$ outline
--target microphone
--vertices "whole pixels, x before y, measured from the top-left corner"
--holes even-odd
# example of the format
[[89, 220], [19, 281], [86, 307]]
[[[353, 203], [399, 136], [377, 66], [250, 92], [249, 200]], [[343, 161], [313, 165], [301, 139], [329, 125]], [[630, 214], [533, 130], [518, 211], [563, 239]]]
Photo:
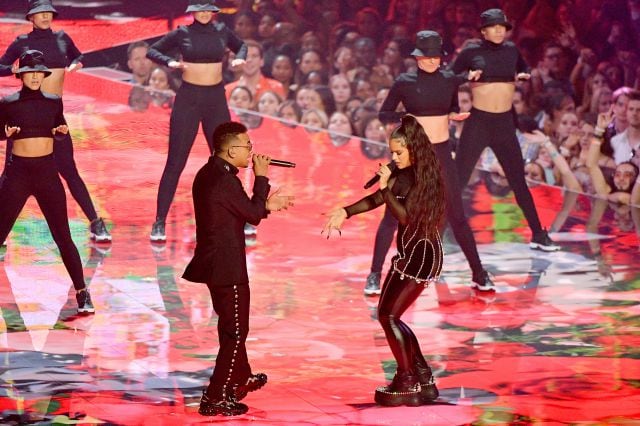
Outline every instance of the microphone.
[[[374, 185], [375, 183], [379, 181], [380, 177], [380, 176], [376, 174], [370, 180], [365, 183], [364, 188], [365, 189], [367, 189]], [[387, 167], [391, 170], [392, 174], [396, 169], [397, 167], [395, 161], [391, 161], [391, 162], [387, 164]]]
[[271, 159], [269, 163], [269, 165], [281, 167], [295, 168], [296, 164], [292, 162], [282, 160], [272, 159]]

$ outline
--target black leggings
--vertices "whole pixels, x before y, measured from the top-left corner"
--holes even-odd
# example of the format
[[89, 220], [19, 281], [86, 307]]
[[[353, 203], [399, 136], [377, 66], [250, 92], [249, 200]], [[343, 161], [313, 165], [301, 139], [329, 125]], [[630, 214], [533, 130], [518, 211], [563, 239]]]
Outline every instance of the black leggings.
[[[465, 216], [458, 180], [456, 165], [452, 158], [449, 141], [443, 143], [431, 144], [440, 164], [445, 185], [445, 196], [447, 221], [451, 225], [454, 235], [464, 254], [472, 270], [472, 279], [480, 283], [483, 277], [484, 269], [481, 263], [472, 231]], [[379, 225], [376, 235], [371, 272], [381, 272], [385, 258], [393, 239], [393, 235], [399, 224], [387, 208], [382, 220]]]
[[531, 230], [534, 235], [540, 233], [542, 229], [532, 196], [526, 184], [524, 170], [524, 162], [515, 132], [514, 114], [510, 111], [502, 113], [490, 113], [472, 108], [470, 117], [465, 121], [456, 154], [456, 162], [459, 174], [459, 183], [461, 188], [466, 187], [475, 165], [483, 150], [487, 147], [491, 148], [503, 169], [508, 182], [514, 193], [518, 204], [523, 212]]
[[[54, 146], [54, 155], [57, 169], [60, 174], [65, 180], [71, 194], [83, 211], [90, 222], [98, 218], [96, 211], [87, 188], [79, 173], [74, 159], [73, 150], [73, 143], [70, 134], [61, 134], [59, 133], [55, 135]], [[13, 146], [13, 142], [10, 138], [7, 142], [5, 161], [5, 169], [10, 159]]]
[[428, 365], [421, 351], [417, 338], [409, 326], [400, 319], [402, 315], [415, 301], [426, 287], [424, 283], [417, 284], [415, 280], [407, 278], [401, 279], [399, 274], [391, 269], [385, 280], [378, 306], [378, 319], [385, 333], [386, 338], [397, 364], [398, 373], [406, 372], [414, 375], [421, 369], [429, 369]]
[[163, 221], [166, 219], [172, 201], [175, 194], [180, 176], [186, 165], [188, 157], [196, 137], [199, 125], [202, 122], [202, 129], [211, 153], [213, 153], [213, 132], [218, 125], [231, 120], [226, 101], [224, 87], [222, 83], [212, 86], [201, 86], [183, 82], [177, 93], [170, 118], [169, 147], [167, 159], [158, 190], [156, 219]]
[[60, 251], [63, 262], [72, 280], [75, 289], [79, 290], [85, 287], [82, 263], [77, 249], [71, 237], [67, 213], [66, 195], [58, 174], [53, 154], [41, 157], [20, 157], [13, 154], [0, 180], [0, 241], [5, 241], [18, 216], [30, 195], [34, 195], [41, 210], [45, 217], [54, 240]]

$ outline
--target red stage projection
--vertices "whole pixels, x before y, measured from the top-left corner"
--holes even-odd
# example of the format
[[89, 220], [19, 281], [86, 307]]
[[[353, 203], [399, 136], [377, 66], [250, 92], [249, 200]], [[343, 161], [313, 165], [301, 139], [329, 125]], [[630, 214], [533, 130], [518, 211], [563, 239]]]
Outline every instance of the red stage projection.
[[[199, 134], [167, 220], [167, 244], [153, 246], [148, 239], [155, 209], [157, 185], [166, 159], [169, 110], [150, 105], [142, 111], [132, 111], [128, 104], [130, 86], [80, 73], [69, 76], [64, 106], [75, 144], [75, 161], [114, 237], [111, 245], [92, 244], [83, 214], [69, 195], [68, 208], [74, 240], [79, 247], [96, 309], [95, 316], [76, 316], [72, 287], [38, 207], [31, 199], [10, 235], [0, 260], [0, 417], [3, 424], [71, 424], [174, 425], [229, 421], [233, 424], [329, 425], [594, 424], [630, 424], [640, 422], [640, 285], [637, 212], [545, 186], [531, 188], [543, 222], [563, 248], [557, 253], [542, 253], [528, 249], [529, 230], [511, 195], [493, 195], [480, 180], [467, 191], [467, 209], [482, 259], [498, 286], [497, 293], [471, 291], [469, 267], [449, 232], [444, 233], [445, 251], [443, 279], [427, 289], [404, 317], [416, 333], [436, 377], [441, 396], [432, 406], [384, 408], [373, 403], [374, 389], [390, 379], [396, 367], [376, 318], [376, 298], [362, 295], [370, 264], [374, 237], [383, 209], [347, 220], [341, 236], [327, 240], [319, 234], [325, 220], [321, 213], [364, 196], [363, 184], [386, 159], [368, 159], [358, 138], [341, 145], [326, 132], [289, 126], [268, 117], [233, 115], [248, 124], [255, 150], [298, 163], [295, 169], [271, 168], [272, 186], [297, 195], [296, 206], [261, 223], [247, 250], [252, 291], [251, 329], [247, 346], [254, 371], [269, 374], [268, 385], [245, 398], [250, 412], [237, 418], [204, 418], [197, 413], [198, 400], [215, 364], [217, 348], [216, 319], [206, 287], [179, 278], [194, 249], [195, 225], [191, 200], [191, 181], [209, 154], [203, 137]], [[17, 80], [2, 79], [2, 94], [14, 91]], [[250, 188], [251, 174], [241, 171], [240, 176]]]

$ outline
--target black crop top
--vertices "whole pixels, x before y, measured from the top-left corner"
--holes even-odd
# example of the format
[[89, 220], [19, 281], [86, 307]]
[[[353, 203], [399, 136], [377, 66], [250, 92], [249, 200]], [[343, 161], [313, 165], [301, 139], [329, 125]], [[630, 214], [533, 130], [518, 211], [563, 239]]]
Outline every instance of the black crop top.
[[63, 31], [54, 31], [50, 29], [45, 30], [34, 28], [32, 32], [17, 37], [9, 46], [4, 54], [0, 59], [0, 76], [6, 76], [13, 75], [11, 71], [12, 64], [21, 56], [24, 51], [31, 49], [40, 50], [44, 55], [45, 65], [49, 68], [65, 68], [71, 64], [81, 62], [83, 56], [70, 37]]
[[63, 115], [63, 105], [62, 100], [59, 96], [24, 87], [19, 91], [0, 99], [0, 134], [2, 139], [6, 139], [6, 135], [4, 131], [5, 124], [11, 127], [17, 126], [21, 129], [19, 133], [15, 133], [10, 137], [14, 140], [39, 137], [53, 137], [51, 130], [59, 126], [67, 123]]
[[[405, 73], [398, 76], [380, 109], [379, 118], [384, 124], [398, 121], [407, 113], [417, 116], [437, 116], [446, 115], [452, 112], [459, 112], [457, 92], [459, 86], [467, 81], [465, 77], [456, 75], [452, 72], [447, 70], [437, 70], [431, 74], [419, 69], [416, 73]], [[404, 105], [406, 112], [395, 112], [400, 102]]]
[[509, 41], [497, 44], [484, 40], [479, 43], [471, 44], [461, 51], [453, 63], [449, 68], [456, 74], [464, 71], [481, 69], [483, 71], [478, 81], [481, 82], [514, 82], [516, 74], [521, 73], [529, 73], [530, 69], [522, 57], [519, 51], [513, 42]]
[[157, 63], [167, 65], [181, 55], [184, 62], [199, 63], [220, 63], [224, 56], [226, 47], [233, 51], [238, 59], [246, 59], [247, 53], [247, 46], [222, 22], [211, 22], [205, 25], [196, 21], [188, 26], [181, 26], [170, 32], [151, 46], [147, 54], [148, 58]]

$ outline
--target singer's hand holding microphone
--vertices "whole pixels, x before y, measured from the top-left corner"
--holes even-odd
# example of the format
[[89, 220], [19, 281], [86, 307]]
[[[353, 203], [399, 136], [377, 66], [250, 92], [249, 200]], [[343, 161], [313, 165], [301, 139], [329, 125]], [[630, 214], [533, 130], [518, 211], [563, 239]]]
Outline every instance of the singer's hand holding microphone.
[[[271, 165], [282, 167], [295, 167], [295, 164], [287, 161], [273, 159], [267, 155], [259, 154], [253, 154], [252, 158], [254, 174], [257, 176], [267, 176], [268, 166]], [[270, 211], [276, 211], [285, 210], [294, 205], [295, 196], [282, 194], [282, 189], [278, 188], [267, 197], [266, 204], [266, 208]]]
[[376, 182], [380, 181], [382, 176], [385, 176], [385, 180], [383, 182], [384, 185], [381, 187], [386, 187], [388, 180], [396, 169], [396, 164], [393, 160], [386, 165], [380, 165], [380, 169], [376, 173], [370, 180], [365, 183], [364, 188], [367, 189], [374, 185]]
[[254, 174], [257, 176], [266, 176], [269, 165], [280, 167], [295, 168], [296, 164], [292, 162], [270, 158], [268, 155], [260, 154], [253, 154], [252, 158]]

